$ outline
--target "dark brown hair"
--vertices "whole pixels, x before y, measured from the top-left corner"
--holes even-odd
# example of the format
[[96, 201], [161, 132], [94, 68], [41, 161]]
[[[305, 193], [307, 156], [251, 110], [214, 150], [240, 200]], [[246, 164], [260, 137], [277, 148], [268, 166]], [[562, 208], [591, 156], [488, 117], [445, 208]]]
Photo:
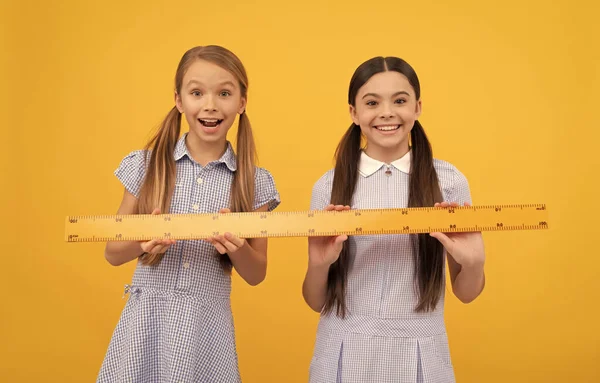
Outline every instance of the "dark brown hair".
[[[155, 136], [147, 143], [146, 148], [151, 153], [145, 178], [140, 191], [137, 209], [138, 214], [149, 214], [156, 208], [160, 208], [162, 213], [169, 213], [176, 175], [176, 166], [174, 158], [174, 149], [180, 136], [181, 124], [181, 114], [175, 105], [164, 120]], [[237, 168], [235, 172], [231, 189], [231, 200], [230, 204], [232, 212], [251, 211], [253, 207], [254, 195], [256, 152], [250, 121], [245, 111], [240, 115], [236, 143], [236, 160]], [[246, 98], [248, 89], [248, 79], [245, 68], [237, 56], [225, 48], [218, 46], [199, 46], [186, 51], [178, 65], [175, 77], [175, 91], [180, 94], [184, 76], [189, 67], [197, 60], [203, 60], [213, 63], [230, 72], [238, 81], [242, 98]], [[163, 255], [156, 255], [148, 254], [140, 258], [140, 262], [147, 265], [157, 265], [162, 259]], [[225, 253], [219, 259], [225, 271], [231, 270], [231, 261]]]
[[[420, 312], [434, 310], [442, 294], [444, 270], [443, 247], [438, 240], [425, 234], [411, 236], [416, 279], [415, 284], [419, 299], [415, 311]], [[415, 121], [411, 134], [412, 146], [408, 206], [412, 207], [433, 206], [435, 202], [442, 202], [442, 196], [433, 162], [432, 149], [420, 121]], [[336, 150], [336, 162], [330, 202], [336, 205], [352, 205], [352, 200], [358, 178], [358, 167], [361, 149], [361, 127], [353, 123], [342, 138]], [[375, 57], [361, 64], [356, 70], [350, 82], [348, 97], [348, 103], [354, 107], [358, 91], [373, 75], [387, 71], [395, 71], [405, 76], [415, 91], [416, 100], [420, 100], [420, 85], [415, 70], [402, 59], [394, 57]], [[346, 293], [347, 277], [350, 265], [349, 246], [347, 240], [338, 259], [329, 269], [326, 298], [323, 313], [329, 313], [335, 308], [337, 316], [344, 317], [347, 311], [345, 299]]]

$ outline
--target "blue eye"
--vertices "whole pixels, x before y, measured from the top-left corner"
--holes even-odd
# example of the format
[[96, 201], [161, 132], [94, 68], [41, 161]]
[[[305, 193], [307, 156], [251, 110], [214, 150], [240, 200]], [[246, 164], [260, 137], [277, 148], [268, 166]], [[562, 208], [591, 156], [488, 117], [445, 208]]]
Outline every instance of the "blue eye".
[[192, 91], [191, 94], [195, 96], [199, 96], [201, 95], [200, 91], [194, 90], [196, 91]]
[[368, 101], [366, 104], [369, 106], [373, 106], [377, 105], [377, 102], [375, 101]]
[[223, 91], [219, 94], [223, 97], [226, 97], [231, 95], [232, 94], [228, 91]]

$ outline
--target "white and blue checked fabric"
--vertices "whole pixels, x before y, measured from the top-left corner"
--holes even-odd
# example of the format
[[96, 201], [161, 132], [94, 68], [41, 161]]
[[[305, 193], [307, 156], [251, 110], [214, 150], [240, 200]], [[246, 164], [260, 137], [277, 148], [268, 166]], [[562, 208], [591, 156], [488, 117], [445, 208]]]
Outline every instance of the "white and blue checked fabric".
[[[231, 277], [224, 272], [219, 262], [219, 254], [212, 245], [204, 241], [179, 241], [168, 250], [158, 266], [137, 265], [131, 284], [126, 287], [129, 297], [113, 335], [97, 379], [98, 383], [121, 382], [146, 383], [240, 382], [234, 327], [230, 303]], [[220, 159], [202, 166], [193, 160], [186, 147], [184, 134], [179, 140], [174, 151], [177, 171], [176, 183], [170, 213], [213, 213], [229, 206], [230, 189], [236, 167], [235, 154], [229, 142], [226, 151]], [[129, 192], [137, 197], [145, 174], [146, 164], [143, 151], [134, 151], [124, 158], [115, 174]], [[281, 202], [271, 173], [257, 166], [254, 209], [267, 205], [270, 212]]]
[[[343, 321], [333, 313], [320, 318], [313, 355], [310, 366], [310, 383], [392, 383], [453, 383], [455, 379], [451, 361], [444, 320], [444, 296], [433, 313], [416, 313], [414, 309], [418, 303], [414, 275], [414, 264], [409, 235], [377, 235], [373, 236], [355, 236], [349, 238], [351, 265], [348, 277], [346, 302], [349, 313]], [[367, 168], [363, 163], [367, 159], [369, 172], [361, 172], [351, 206], [354, 209], [389, 208], [407, 208], [409, 179], [406, 168], [381, 163], [373, 167], [374, 160], [366, 157], [363, 151], [359, 169]], [[471, 201], [468, 181], [452, 164], [436, 159], [434, 164], [445, 201], [462, 203]], [[334, 172], [332, 168], [314, 184], [310, 209], [320, 210], [329, 204]], [[410, 165], [404, 160], [396, 163]]]

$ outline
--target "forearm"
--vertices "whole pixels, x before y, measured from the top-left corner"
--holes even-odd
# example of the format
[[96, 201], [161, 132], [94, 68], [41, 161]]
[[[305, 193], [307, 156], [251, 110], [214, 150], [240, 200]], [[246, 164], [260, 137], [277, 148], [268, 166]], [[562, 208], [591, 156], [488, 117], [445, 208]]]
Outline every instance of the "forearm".
[[483, 263], [482, 265], [461, 266], [460, 272], [457, 275], [453, 285], [453, 291], [457, 298], [461, 300], [464, 303], [470, 303], [480, 295], [485, 285], [485, 276]]
[[143, 252], [140, 242], [134, 241], [116, 241], [112, 242], [108, 242], [105, 248], [105, 257], [110, 264], [114, 266], [118, 266], [129, 262], [139, 257]]
[[252, 286], [256, 286], [264, 280], [266, 276], [267, 264], [267, 257], [266, 253], [256, 251], [246, 240], [244, 245], [234, 252], [228, 255], [235, 269], [238, 273], [246, 282]]
[[328, 275], [329, 269], [329, 265], [313, 266], [309, 265], [303, 284], [303, 288], [302, 289], [305, 302], [316, 312], [320, 312], [325, 304], [326, 300], [327, 286]]

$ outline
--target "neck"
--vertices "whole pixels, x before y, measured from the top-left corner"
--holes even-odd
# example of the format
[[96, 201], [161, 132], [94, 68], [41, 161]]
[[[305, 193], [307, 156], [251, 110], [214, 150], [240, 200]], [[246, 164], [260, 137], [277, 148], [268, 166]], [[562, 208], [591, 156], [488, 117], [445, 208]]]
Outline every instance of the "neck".
[[401, 158], [408, 153], [410, 149], [407, 142], [403, 142], [402, 144], [394, 148], [386, 148], [377, 146], [367, 145], [365, 149], [365, 153], [370, 157], [376, 160], [389, 164], [396, 160]]
[[218, 160], [225, 152], [227, 148], [227, 143], [225, 139], [215, 142], [208, 142], [201, 140], [194, 134], [188, 134], [186, 137], [186, 144], [188, 151], [194, 160], [202, 166], [206, 166], [210, 162]]

